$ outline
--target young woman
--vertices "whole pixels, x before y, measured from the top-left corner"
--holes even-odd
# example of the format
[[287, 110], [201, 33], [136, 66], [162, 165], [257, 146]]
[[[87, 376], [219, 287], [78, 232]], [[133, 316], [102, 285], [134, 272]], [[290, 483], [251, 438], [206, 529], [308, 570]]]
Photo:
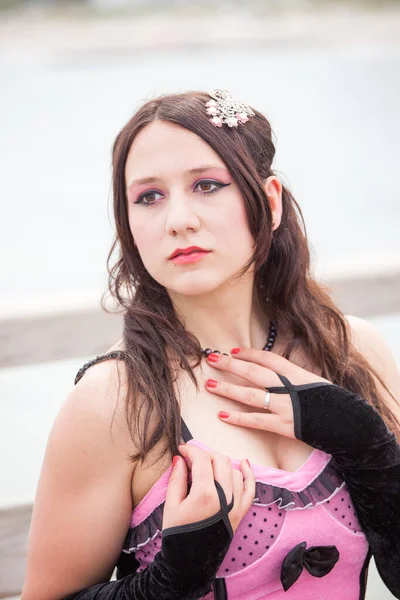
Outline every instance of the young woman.
[[[400, 598], [400, 450], [397, 442], [400, 378], [390, 351], [375, 329], [363, 320], [344, 316], [310, 271], [309, 252], [300, 208], [271, 168], [275, 152], [269, 123], [263, 115], [234, 99], [224, 90], [162, 96], [143, 105], [118, 135], [113, 150], [113, 180], [116, 239], [111, 252], [118, 250], [118, 258], [110, 273], [110, 290], [124, 311], [124, 338], [106, 353], [84, 366], [50, 433], [32, 518], [23, 600], [95, 600], [225, 599], [363, 599], [368, 565], [372, 553], [384, 582]], [[117, 581], [109, 580], [117, 565]]]

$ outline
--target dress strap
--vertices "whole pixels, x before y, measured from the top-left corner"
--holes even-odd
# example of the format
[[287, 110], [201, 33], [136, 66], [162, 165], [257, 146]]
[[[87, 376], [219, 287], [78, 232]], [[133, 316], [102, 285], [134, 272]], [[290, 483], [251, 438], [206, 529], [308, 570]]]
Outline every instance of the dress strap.
[[191, 439], [193, 439], [193, 437], [190, 431], [182, 417], [181, 418], [181, 434], [184, 441], [187, 442]]
[[125, 360], [125, 352], [120, 350], [119, 351], [115, 351], [102, 355], [100, 355], [84, 364], [79, 370], [74, 380], [75, 386], [83, 376], [87, 369], [96, 364], [106, 360], [115, 359]]
[[[87, 369], [96, 364], [102, 362], [106, 360], [115, 359], [124, 360], [126, 356], [125, 352], [121, 350], [117, 350], [106, 354], [100, 355], [84, 364], [79, 370], [76, 376], [74, 381], [75, 385], [78, 383], [85, 373]], [[194, 438], [182, 417], [181, 419], [181, 434], [184, 441], [186, 442]]]

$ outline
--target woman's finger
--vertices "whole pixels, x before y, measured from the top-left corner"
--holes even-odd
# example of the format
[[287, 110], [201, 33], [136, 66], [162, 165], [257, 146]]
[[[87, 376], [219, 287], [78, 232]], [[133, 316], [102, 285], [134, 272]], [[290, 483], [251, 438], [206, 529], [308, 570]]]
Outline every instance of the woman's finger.
[[210, 365], [216, 369], [229, 372], [242, 378], [245, 379], [255, 386], [262, 388], [283, 385], [277, 374], [273, 371], [265, 367], [255, 363], [249, 362], [228, 356], [217, 354], [210, 354], [207, 358]]
[[169, 479], [166, 494], [165, 511], [176, 511], [181, 503], [187, 497], [188, 472], [187, 467], [183, 458], [179, 456], [175, 456], [173, 462], [173, 467]]
[[285, 375], [289, 378], [294, 369], [299, 369], [301, 368], [285, 358], [273, 352], [269, 352], [253, 348], [235, 348], [231, 350], [231, 355], [235, 358], [245, 361], [254, 363], [267, 368], [275, 372]]
[[[251, 387], [247, 387], [213, 379], [208, 379], [206, 382], [206, 387], [209, 392], [231, 399], [255, 408], [265, 410], [265, 400], [267, 392], [268, 391]], [[282, 395], [272, 394], [269, 395], [268, 411], [279, 414], [279, 410], [282, 405], [281, 402]]]
[[[287, 377], [294, 384], [299, 385], [309, 383], [316, 381], [325, 381], [330, 384], [329, 381], [305, 369], [285, 358], [275, 353], [251, 348], [234, 348], [231, 352], [233, 357], [249, 363], [253, 363], [264, 367], [277, 374], [281, 374]], [[280, 379], [278, 385], [282, 385]]]
[[264, 413], [247, 413], [235, 411], [220, 411], [219, 416], [221, 420], [231, 425], [234, 425], [273, 432], [291, 438], [295, 439], [293, 419], [290, 415], [286, 418], [283, 416], [275, 414]]
[[232, 468], [233, 496], [234, 494], [234, 505], [232, 511], [233, 515], [236, 513], [241, 516], [241, 504], [243, 492], [244, 484], [244, 477], [242, 472], [236, 468]]
[[321, 381], [329, 383], [329, 381], [296, 365], [280, 356], [273, 353], [249, 348], [250, 349], [232, 349], [240, 352], [234, 352], [232, 356], [210, 353], [207, 358], [209, 365], [217, 369], [229, 372], [240, 377], [261, 388], [277, 386], [283, 386], [278, 374], [285, 375], [293, 384], [297, 385]]
[[249, 509], [255, 496], [255, 476], [247, 460], [242, 460], [240, 463], [240, 469], [233, 469], [233, 482], [234, 504], [233, 508], [229, 514], [229, 518], [233, 529], [235, 531], [243, 517]]
[[242, 508], [242, 500], [244, 484], [243, 482], [244, 478], [242, 472], [236, 468], [232, 468], [232, 473], [233, 487], [234, 503], [233, 507], [229, 513], [229, 518], [233, 531], [235, 531], [243, 515]]
[[[197, 492], [204, 490], [206, 486], [215, 490], [214, 480], [218, 481], [224, 490], [227, 504], [231, 503], [233, 490], [232, 473], [232, 463], [230, 458], [226, 455], [213, 451], [204, 451], [189, 444], [185, 445], [180, 445], [179, 448], [183, 456], [187, 457], [191, 460], [192, 464], [191, 468], [192, 472], [193, 490]], [[209, 456], [211, 467], [211, 471], [206, 474], [199, 469], [194, 468], [194, 464], [193, 460], [197, 455], [201, 457], [201, 452]], [[207, 477], [207, 479], [199, 480], [200, 477]], [[200, 462], [200, 467], [202, 466]]]
[[231, 503], [233, 491], [233, 471], [232, 462], [229, 456], [215, 452], [210, 452], [214, 475], [214, 479], [219, 482], [225, 492], [225, 496], [227, 504]]
[[179, 450], [184, 458], [188, 458], [190, 462], [192, 485], [193, 493], [200, 494], [205, 491], [215, 490], [213, 467], [210, 452], [207, 452], [190, 444], [179, 445]]
[[242, 460], [240, 463], [240, 468], [243, 475], [243, 490], [241, 498], [241, 507], [244, 514], [248, 511], [255, 497], [256, 491], [256, 485], [255, 476], [248, 460]]

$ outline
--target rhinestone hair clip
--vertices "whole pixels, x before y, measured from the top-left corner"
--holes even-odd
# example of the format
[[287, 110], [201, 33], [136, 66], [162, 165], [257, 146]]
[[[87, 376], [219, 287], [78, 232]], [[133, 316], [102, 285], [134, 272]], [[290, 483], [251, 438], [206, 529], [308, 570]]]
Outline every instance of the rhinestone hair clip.
[[224, 123], [231, 127], [237, 127], [239, 123], [245, 124], [248, 121], [250, 116], [255, 116], [255, 114], [249, 106], [239, 101], [233, 99], [227, 90], [219, 89], [214, 89], [209, 92], [209, 94], [212, 99], [206, 103], [206, 110], [207, 114], [211, 115], [210, 122], [217, 127], [221, 127]]

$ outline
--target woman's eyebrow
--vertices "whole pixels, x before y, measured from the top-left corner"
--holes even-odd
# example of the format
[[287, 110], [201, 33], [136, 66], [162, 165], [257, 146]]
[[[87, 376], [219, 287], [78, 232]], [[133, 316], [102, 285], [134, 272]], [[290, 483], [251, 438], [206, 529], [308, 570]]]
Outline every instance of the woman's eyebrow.
[[[199, 174], [208, 170], [213, 169], [222, 171], [227, 172], [226, 168], [221, 166], [215, 165], [203, 165], [205, 166], [197, 167], [186, 171], [183, 173], [184, 177]], [[161, 181], [161, 179], [154, 176], [149, 177], [136, 179], [130, 182], [127, 187], [128, 189], [132, 186], [136, 185], [140, 185], [157, 182]]]

